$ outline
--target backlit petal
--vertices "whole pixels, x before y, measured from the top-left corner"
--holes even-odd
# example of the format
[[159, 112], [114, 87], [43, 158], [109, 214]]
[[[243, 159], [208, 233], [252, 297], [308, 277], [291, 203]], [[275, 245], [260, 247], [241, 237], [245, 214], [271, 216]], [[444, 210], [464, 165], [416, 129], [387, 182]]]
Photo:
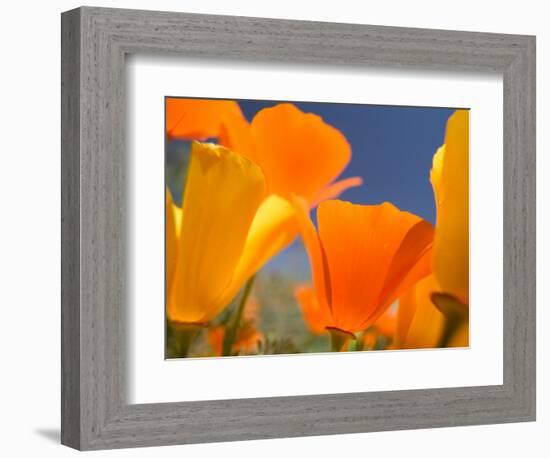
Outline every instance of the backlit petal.
[[195, 142], [192, 147], [191, 156], [182, 208], [182, 222], [174, 284], [168, 309], [168, 315], [171, 320], [188, 323], [207, 322], [216, 315], [228, 304], [219, 302], [232, 279], [235, 267], [242, 253], [253, 218], [260, 204], [264, 198], [265, 186], [263, 175], [259, 167], [240, 155], [236, 154], [225, 148], [209, 144], [203, 144]]
[[422, 252], [417, 261], [409, 270], [395, 289], [390, 293], [388, 301], [392, 302], [419, 281], [424, 278], [432, 274], [432, 243], [430, 242]]
[[311, 287], [303, 285], [296, 288], [295, 291], [295, 296], [297, 301], [300, 306], [305, 321], [312, 333], [317, 334], [321, 334], [326, 332], [326, 326], [333, 326], [330, 317], [326, 312], [326, 309], [320, 305], [315, 292]]
[[221, 127], [219, 138], [219, 143], [237, 153], [244, 155], [257, 164], [258, 160], [256, 153], [256, 148], [252, 133], [251, 127], [247, 120], [240, 114], [233, 114], [225, 116], [223, 120]]
[[419, 282], [403, 294], [399, 299], [398, 314], [397, 343], [397, 348], [430, 348], [437, 347], [441, 339], [444, 328], [444, 316], [433, 304], [430, 299], [431, 294], [439, 288], [437, 281], [432, 274]]
[[395, 339], [397, 324], [397, 308], [394, 303], [393, 305], [387, 308], [374, 323], [376, 330], [381, 334], [387, 338]]
[[432, 168], [430, 172], [430, 179], [434, 193], [435, 202], [437, 206], [442, 200], [441, 196], [438, 195], [438, 191], [441, 190], [441, 180], [443, 164], [443, 160], [445, 153], [445, 145], [438, 148], [433, 158], [432, 163]]
[[178, 248], [177, 235], [179, 231], [178, 227], [178, 215], [182, 212], [174, 203], [170, 192], [167, 188], [166, 193], [166, 248], [166, 289], [168, 297], [173, 283], [173, 278], [176, 265], [177, 253]]
[[469, 299], [469, 114], [467, 110], [457, 110], [448, 120], [446, 131], [444, 148], [440, 148], [435, 156], [431, 176], [432, 183], [436, 200], [437, 216], [433, 252], [433, 266], [434, 272], [442, 291], [457, 297], [463, 302], [467, 304]]
[[236, 266], [232, 280], [223, 295], [222, 302], [231, 300], [247, 280], [255, 273], [262, 268], [267, 261], [289, 245], [294, 239], [298, 233], [297, 221], [295, 215], [296, 211], [289, 201], [276, 195], [270, 195], [261, 203], [253, 220], [240, 258]]
[[317, 115], [303, 112], [293, 105], [285, 103], [259, 111], [251, 123], [252, 134], [256, 150], [253, 160], [258, 163], [264, 172], [269, 192], [289, 198], [291, 193], [298, 195], [311, 202], [315, 199], [316, 195], [341, 173], [351, 158], [351, 150], [347, 141], [340, 131], [326, 123]]
[[[373, 206], [356, 205], [346, 202], [333, 200], [320, 203], [317, 214], [320, 240], [325, 253], [330, 277], [331, 297], [330, 304], [335, 326], [349, 332], [359, 331], [369, 326], [390, 304], [386, 298], [380, 299], [388, 275], [394, 258], [409, 230], [421, 221], [419, 217], [410, 213], [401, 211], [389, 203]], [[399, 256], [418, 256], [417, 250], [410, 253], [406, 250]], [[407, 273], [403, 272], [401, 278]]]
[[426, 221], [421, 220], [411, 227], [402, 241], [398, 249], [395, 253], [386, 277], [384, 287], [379, 298], [380, 303], [390, 303], [397, 299], [401, 293], [408, 289], [422, 278], [431, 273], [431, 248], [434, 234], [434, 230], [432, 225]]
[[327, 269], [325, 255], [319, 237], [309, 216], [309, 212], [308, 203], [303, 199], [293, 195], [291, 199], [296, 212], [296, 219], [301, 236], [308, 255], [312, 272], [313, 283], [319, 303], [325, 308], [329, 308], [330, 292], [329, 275]]
[[312, 208], [316, 206], [321, 202], [325, 200], [334, 199], [338, 197], [345, 191], [348, 189], [362, 185], [363, 181], [361, 177], [352, 177], [344, 179], [335, 182], [329, 185], [320, 191], [316, 196], [311, 204]]
[[203, 140], [219, 136], [223, 120], [227, 117], [243, 117], [239, 106], [236, 101], [226, 100], [202, 99], [178, 98], [166, 98], [166, 132], [168, 137], [171, 138]]

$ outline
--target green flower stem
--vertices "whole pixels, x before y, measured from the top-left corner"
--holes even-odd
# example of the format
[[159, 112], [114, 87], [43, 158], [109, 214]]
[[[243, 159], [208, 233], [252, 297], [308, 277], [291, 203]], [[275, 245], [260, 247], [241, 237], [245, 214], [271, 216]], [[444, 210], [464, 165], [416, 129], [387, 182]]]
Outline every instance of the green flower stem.
[[226, 328], [222, 349], [222, 356], [231, 356], [233, 347], [244, 309], [255, 279], [255, 275], [253, 275], [247, 282], [237, 308], [229, 323]]
[[355, 351], [363, 351], [364, 349], [364, 341], [365, 331], [362, 331], [358, 336], [356, 340]]
[[176, 357], [183, 358], [187, 357], [190, 349], [195, 339], [203, 328], [204, 324], [172, 323], [172, 330], [174, 334], [176, 342]]
[[345, 351], [350, 340], [351, 339], [355, 339], [355, 336], [353, 334], [334, 327], [328, 327], [326, 328], [329, 332], [330, 336], [330, 344], [332, 352], [338, 352]]

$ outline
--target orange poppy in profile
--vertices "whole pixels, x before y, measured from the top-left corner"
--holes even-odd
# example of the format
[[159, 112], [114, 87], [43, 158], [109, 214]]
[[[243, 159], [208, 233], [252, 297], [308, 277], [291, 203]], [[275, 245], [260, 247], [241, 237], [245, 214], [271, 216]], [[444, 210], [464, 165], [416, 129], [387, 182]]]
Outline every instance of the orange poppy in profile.
[[371, 326], [399, 296], [404, 291], [429, 273], [430, 261], [428, 254], [433, 238], [433, 226], [417, 216], [400, 210], [388, 203], [371, 206], [353, 204], [337, 200], [322, 202], [317, 209], [318, 234], [307, 213], [307, 204], [295, 197], [293, 201], [297, 212], [300, 231], [309, 256], [313, 277], [313, 288], [298, 288], [296, 295], [313, 330], [325, 329], [338, 331], [352, 335]]
[[272, 226], [287, 214], [286, 208], [271, 200], [260, 210], [265, 194], [265, 182], [260, 168], [249, 160], [220, 146], [194, 142], [191, 149], [191, 157], [183, 200], [181, 209], [172, 203], [169, 191], [167, 193], [166, 224], [166, 245], [167, 315], [171, 321], [186, 324], [204, 324], [211, 320], [227, 306], [257, 266], [265, 262], [266, 255], [279, 249], [279, 240], [271, 238]]

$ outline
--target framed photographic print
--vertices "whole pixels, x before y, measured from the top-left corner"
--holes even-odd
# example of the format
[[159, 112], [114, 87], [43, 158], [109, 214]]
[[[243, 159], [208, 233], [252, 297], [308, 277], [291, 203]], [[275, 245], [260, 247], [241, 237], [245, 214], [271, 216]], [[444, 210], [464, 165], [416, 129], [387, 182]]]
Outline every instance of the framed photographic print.
[[[358, 105], [311, 102], [205, 99], [166, 97], [166, 264], [167, 358], [285, 354], [335, 351], [454, 347], [468, 347], [469, 237], [469, 110], [447, 108]], [[310, 208], [316, 208], [316, 228], [309, 217]], [[446, 212], [450, 213], [453, 223], [446, 223]], [[200, 141], [213, 137], [217, 143]], [[449, 306], [458, 315], [450, 316]]]
[[82, 7], [62, 14], [62, 443], [83, 450], [527, 421], [535, 419], [535, 38], [525, 36]]

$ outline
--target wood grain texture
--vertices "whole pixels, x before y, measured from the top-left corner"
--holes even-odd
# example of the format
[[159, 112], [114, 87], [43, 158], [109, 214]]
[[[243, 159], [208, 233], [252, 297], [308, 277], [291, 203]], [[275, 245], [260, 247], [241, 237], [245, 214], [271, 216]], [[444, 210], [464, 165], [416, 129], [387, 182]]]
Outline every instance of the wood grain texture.
[[61, 276], [61, 297], [62, 307], [61, 346], [62, 372], [61, 377], [62, 443], [78, 448], [80, 444], [80, 330], [80, 279], [79, 275], [80, 261], [79, 243], [80, 239], [80, 206], [79, 202], [80, 190], [80, 167], [79, 163], [80, 135], [80, 18], [78, 11], [71, 11], [63, 17], [61, 33], [61, 89], [62, 94], [61, 107], [62, 126], [61, 137], [61, 248], [62, 265]]
[[[97, 449], [407, 429], [534, 420], [535, 414], [535, 38], [526, 36], [188, 14], [84, 7], [62, 14], [62, 330], [62, 443], [78, 449]], [[338, 65], [358, 68], [369, 66], [463, 71], [496, 72], [504, 75], [504, 385], [493, 386], [176, 403], [131, 405], [126, 402], [125, 344], [127, 293], [126, 205], [127, 171], [124, 59], [128, 53], [243, 60], [298, 65]]]

